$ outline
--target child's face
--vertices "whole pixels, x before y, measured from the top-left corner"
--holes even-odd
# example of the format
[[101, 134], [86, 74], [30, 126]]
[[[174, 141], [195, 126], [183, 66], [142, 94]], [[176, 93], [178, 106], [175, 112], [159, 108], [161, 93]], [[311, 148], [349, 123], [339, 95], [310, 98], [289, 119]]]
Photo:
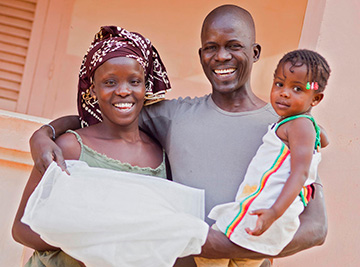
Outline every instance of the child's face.
[[139, 114], [143, 106], [145, 93], [145, 84], [144, 71], [142, 67], [135, 59], [123, 57], [116, 57], [108, 60], [104, 63], [95, 71], [94, 78], [94, 82], [91, 88], [92, 89], [92, 93], [96, 95], [102, 115], [103, 119], [109, 121], [114, 124], [122, 126], [128, 126], [134, 124], [137, 126]]
[[321, 100], [323, 96], [323, 93], [319, 93], [315, 90], [311, 89], [306, 89], [306, 85], [308, 81], [307, 74], [307, 67], [303, 65], [299, 67], [293, 67], [290, 62], [285, 62], [287, 63], [279, 65], [279, 66], [275, 72], [273, 84], [270, 97], [272, 106], [278, 115], [282, 117], [287, 117], [299, 114], [305, 114], [310, 112], [312, 107], [318, 104]]

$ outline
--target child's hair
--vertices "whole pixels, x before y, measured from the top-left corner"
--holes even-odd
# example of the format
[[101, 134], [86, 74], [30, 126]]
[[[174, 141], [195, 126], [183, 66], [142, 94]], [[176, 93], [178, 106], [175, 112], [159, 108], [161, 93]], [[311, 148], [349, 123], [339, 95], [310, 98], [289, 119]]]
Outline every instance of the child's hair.
[[285, 62], [289, 62], [293, 65], [290, 69], [291, 73], [293, 67], [299, 67], [305, 64], [307, 68], [308, 82], [318, 82], [318, 91], [321, 92], [324, 90], [331, 72], [330, 68], [325, 58], [318, 53], [317, 52], [305, 49], [298, 49], [300, 50], [295, 50], [288, 53], [284, 55], [282, 59], [278, 62], [277, 69], [281, 64], [284, 68]]

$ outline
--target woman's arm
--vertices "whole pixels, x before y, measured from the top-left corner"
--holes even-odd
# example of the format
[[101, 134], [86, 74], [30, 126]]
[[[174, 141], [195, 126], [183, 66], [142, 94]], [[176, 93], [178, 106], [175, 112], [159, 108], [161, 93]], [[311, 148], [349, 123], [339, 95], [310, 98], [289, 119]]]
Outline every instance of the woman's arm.
[[[39, 235], [32, 230], [29, 226], [21, 222], [21, 218], [23, 217], [24, 211], [29, 198], [41, 180], [43, 175], [35, 168], [33, 168], [28, 181], [25, 187], [22, 197], [14, 222], [12, 229], [12, 233], [14, 240], [24, 245], [32, 248], [39, 251], [46, 250], [58, 250], [59, 248], [50, 245], [41, 239]], [[71, 133], [64, 134], [56, 139], [56, 143], [62, 151], [65, 159], [71, 159], [75, 160], [79, 158], [81, 152], [81, 148], [75, 136]]]
[[[30, 139], [31, 154], [34, 161], [35, 167], [42, 175], [53, 160], [60, 166], [63, 171], [66, 171], [66, 165], [61, 150], [55, 143], [52, 139], [53, 133], [50, 127], [42, 127], [33, 133]], [[78, 116], [65, 116], [67, 117], [62, 117], [55, 120], [50, 123], [54, 128], [55, 130], [56, 137], [61, 135], [69, 129], [74, 130], [80, 128], [80, 122]]]
[[12, 231], [12, 235], [14, 240], [24, 245], [29, 247], [40, 251], [45, 250], [58, 250], [59, 248], [51, 246], [41, 239], [39, 235], [33, 231], [31, 229], [29, 226], [21, 222], [21, 218], [23, 217], [24, 212], [28, 199], [40, 181], [42, 177], [39, 171], [34, 167], [24, 190], [20, 204], [13, 224]]

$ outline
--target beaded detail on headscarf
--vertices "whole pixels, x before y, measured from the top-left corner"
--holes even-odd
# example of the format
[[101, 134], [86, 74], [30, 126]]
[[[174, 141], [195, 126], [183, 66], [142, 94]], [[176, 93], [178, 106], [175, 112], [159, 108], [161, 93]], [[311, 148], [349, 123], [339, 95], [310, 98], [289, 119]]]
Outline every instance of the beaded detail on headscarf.
[[148, 105], [165, 99], [165, 93], [170, 90], [170, 84], [166, 70], [155, 47], [151, 44], [150, 40], [137, 33], [128, 31], [122, 28], [114, 26], [103, 26], [95, 36], [84, 58], [80, 69], [78, 89], [78, 110], [82, 126], [87, 126], [102, 121], [101, 112], [95, 99], [91, 97], [90, 88], [95, 70], [102, 64], [111, 58], [118, 57], [126, 57], [135, 59], [143, 67], [145, 75], [145, 88], [146, 88], [144, 105]]

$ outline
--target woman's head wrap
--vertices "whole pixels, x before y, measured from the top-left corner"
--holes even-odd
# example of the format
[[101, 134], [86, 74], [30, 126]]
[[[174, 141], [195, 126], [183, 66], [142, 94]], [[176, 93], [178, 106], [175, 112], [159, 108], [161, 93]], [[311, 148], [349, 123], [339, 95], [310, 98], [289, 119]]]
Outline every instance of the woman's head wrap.
[[145, 75], [145, 85], [146, 89], [144, 106], [150, 104], [163, 100], [167, 91], [170, 90], [170, 84], [166, 70], [155, 47], [151, 44], [150, 40], [137, 33], [128, 31], [122, 28], [114, 26], [103, 26], [95, 36], [83, 60], [79, 75], [78, 92], [78, 110], [82, 126], [94, 124], [102, 121], [101, 112], [97, 103], [90, 93], [90, 88], [95, 71], [101, 64], [114, 57], [126, 57], [135, 59], [143, 67]]

